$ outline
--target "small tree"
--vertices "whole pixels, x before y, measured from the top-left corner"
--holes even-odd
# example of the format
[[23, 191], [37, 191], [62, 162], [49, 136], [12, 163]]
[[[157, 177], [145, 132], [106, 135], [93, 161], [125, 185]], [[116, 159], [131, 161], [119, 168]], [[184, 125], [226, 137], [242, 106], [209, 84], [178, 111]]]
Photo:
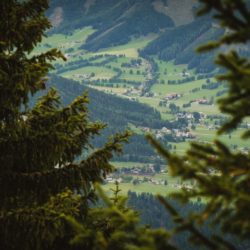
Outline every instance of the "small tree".
[[69, 217], [68, 220], [72, 227], [76, 231], [76, 236], [71, 240], [71, 244], [78, 249], [111, 250], [115, 249], [118, 250], [139, 250], [143, 249], [148, 250], [173, 250], [177, 249], [169, 243], [170, 234], [163, 229], [152, 230], [150, 228], [139, 225], [139, 220], [138, 213], [126, 206], [126, 198], [119, 195], [120, 190], [117, 184], [116, 188], [112, 190], [114, 196], [109, 199], [97, 185], [99, 195], [103, 200], [105, 204], [105, 207], [91, 209], [84, 225], [79, 224], [73, 219]]
[[154, 166], [153, 167], [155, 172], [158, 173], [161, 171], [161, 165], [159, 164], [154, 164]]
[[201, 118], [201, 116], [199, 112], [193, 112], [193, 116], [195, 120], [195, 122], [199, 122], [199, 121]]

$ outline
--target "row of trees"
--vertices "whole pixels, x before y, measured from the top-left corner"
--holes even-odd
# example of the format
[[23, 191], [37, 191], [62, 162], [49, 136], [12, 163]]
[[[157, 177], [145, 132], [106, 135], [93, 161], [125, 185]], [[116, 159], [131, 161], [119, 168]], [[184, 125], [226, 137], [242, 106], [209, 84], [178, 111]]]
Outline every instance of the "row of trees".
[[[56, 70], [56, 73], [59, 74], [69, 71], [84, 67], [91, 67], [89, 66], [96, 67], [104, 66], [107, 64], [117, 59], [118, 56], [112, 55], [97, 55], [87, 59], [83, 59], [75, 61], [70, 62], [65, 65], [60, 64], [56, 64], [55, 66]], [[105, 59], [100, 62], [94, 62], [99, 59], [100, 59], [104, 58]]]

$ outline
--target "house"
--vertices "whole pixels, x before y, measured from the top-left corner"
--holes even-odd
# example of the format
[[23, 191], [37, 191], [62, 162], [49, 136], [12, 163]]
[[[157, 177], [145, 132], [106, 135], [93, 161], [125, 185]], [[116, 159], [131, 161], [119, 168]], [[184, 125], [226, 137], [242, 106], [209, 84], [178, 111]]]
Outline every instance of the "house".
[[166, 100], [172, 100], [180, 98], [181, 95], [176, 93], [170, 93], [172, 94], [169, 94], [163, 98]]
[[131, 171], [132, 174], [139, 175], [141, 171], [141, 169], [137, 168], [133, 168]]
[[195, 138], [195, 134], [194, 136], [191, 132], [177, 131], [176, 133], [176, 137], [179, 138], [191, 139]]
[[150, 128], [148, 127], [142, 127], [142, 130], [145, 132], [150, 132]]
[[171, 134], [172, 133], [171, 130], [165, 127], [164, 126], [161, 130], [162, 133], [167, 134]]
[[91, 75], [89, 74], [73, 74], [73, 77], [80, 79], [85, 79], [86, 80], [91, 78]]
[[186, 118], [189, 119], [193, 119], [193, 114], [191, 113], [186, 113]]
[[114, 183], [116, 181], [111, 177], [107, 177], [106, 180], [108, 183]]
[[158, 139], [163, 138], [164, 135], [160, 132], [157, 132], [155, 136], [157, 140]]
[[66, 59], [70, 59], [71, 58], [71, 54], [66, 54], [64, 55]]
[[159, 185], [161, 183], [159, 181], [152, 179], [151, 182], [152, 184]]
[[209, 101], [206, 99], [199, 99], [197, 100], [198, 104], [205, 105], [209, 104]]
[[116, 182], [121, 183], [122, 182], [122, 178], [118, 178], [117, 180], [116, 178]]

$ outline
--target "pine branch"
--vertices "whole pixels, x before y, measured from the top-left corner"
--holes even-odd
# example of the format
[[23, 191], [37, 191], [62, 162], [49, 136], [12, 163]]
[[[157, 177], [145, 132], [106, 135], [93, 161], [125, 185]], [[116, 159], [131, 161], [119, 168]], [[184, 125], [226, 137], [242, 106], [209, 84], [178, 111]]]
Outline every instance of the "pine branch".
[[122, 143], [127, 142], [130, 132], [126, 132], [122, 134], [118, 134], [109, 140], [104, 147], [95, 151], [79, 164], [71, 164], [58, 168], [54, 168], [53, 170], [28, 173], [22, 173], [8, 172], [0, 176], [0, 181], [1, 187], [0, 193], [2, 206], [9, 202], [13, 196], [22, 196], [28, 200], [36, 200], [43, 203], [50, 195], [54, 195], [62, 191], [67, 187], [73, 190], [83, 191], [86, 196], [91, 192], [92, 184], [98, 182], [102, 182], [106, 175], [113, 171], [113, 167], [109, 162], [113, 155], [113, 153], [122, 153]]

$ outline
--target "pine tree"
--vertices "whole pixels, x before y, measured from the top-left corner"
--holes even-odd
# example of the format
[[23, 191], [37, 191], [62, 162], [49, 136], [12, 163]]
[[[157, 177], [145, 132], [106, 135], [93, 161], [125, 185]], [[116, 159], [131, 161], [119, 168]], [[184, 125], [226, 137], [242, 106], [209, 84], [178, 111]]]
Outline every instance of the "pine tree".
[[[155, 146], [158, 151], [166, 160], [172, 176], [181, 177], [183, 181], [192, 181], [197, 184], [194, 188], [173, 194], [172, 196], [184, 202], [199, 198], [204, 200], [205, 209], [200, 213], [192, 214], [187, 218], [182, 218], [178, 213], [166, 200], [159, 196], [159, 198], [167, 209], [173, 216], [178, 225], [175, 232], [186, 231], [190, 231], [190, 240], [194, 243], [205, 247], [211, 249], [248, 249], [250, 244], [245, 242], [249, 240], [250, 230], [250, 155], [249, 151], [245, 152], [232, 150], [220, 140], [216, 139], [212, 145], [196, 143], [191, 143], [191, 146], [184, 156], [172, 154], [166, 150], [155, 140], [150, 136], [148, 136], [149, 141]], [[242, 121], [250, 116], [250, 66], [249, 59], [240, 56], [235, 45], [244, 46], [250, 39], [250, 11], [248, 7], [248, 2], [241, 0], [200, 0], [202, 6], [199, 12], [200, 15], [211, 13], [219, 24], [225, 29], [224, 35], [217, 41], [213, 41], [199, 48], [198, 51], [203, 52], [224, 48], [218, 55], [215, 62], [224, 69], [222, 74], [217, 76], [218, 81], [223, 81], [228, 84], [228, 95], [218, 101], [219, 107], [222, 112], [228, 115], [228, 120], [217, 133], [221, 134], [235, 130]], [[220, 227], [221, 235], [214, 235], [210, 238], [202, 235], [199, 229], [200, 225], [203, 225], [209, 218], [212, 226]], [[246, 130], [241, 137], [246, 140], [250, 138], [250, 130]], [[234, 244], [227, 239], [231, 237], [234, 237]]]
[[99, 186], [97, 186], [98, 194], [102, 199], [104, 204], [91, 209], [86, 218], [85, 223], [79, 223], [70, 217], [67, 218], [69, 223], [76, 233], [74, 237], [70, 240], [70, 244], [78, 249], [107, 250], [153, 250], [177, 250], [169, 241], [171, 234], [164, 229], [152, 229], [148, 227], [140, 225], [138, 213], [132, 209], [127, 207], [126, 203], [127, 199], [124, 197], [119, 195], [120, 190], [118, 185], [116, 182], [116, 188], [112, 190], [113, 192], [113, 197], [108, 197]]
[[[59, 58], [66, 59], [56, 48], [40, 54], [33, 53], [33, 49], [42, 40], [46, 29], [50, 28], [50, 24], [44, 13], [48, 6], [48, 0], [9, 0], [0, 2], [0, 14], [1, 18], [0, 27], [0, 249], [71, 249], [68, 242], [73, 233], [65, 219], [66, 216], [71, 216], [76, 219], [83, 220], [87, 213], [90, 201], [96, 200], [93, 183], [102, 181], [105, 176], [114, 169], [109, 162], [114, 152], [120, 153], [122, 149], [121, 143], [127, 141], [129, 133], [118, 134], [111, 138], [102, 148], [94, 149], [90, 142], [91, 138], [99, 133], [105, 126], [98, 122], [89, 122], [87, 106], [88, 99], [85, 93], [66, 107], [61, 107], [60, 98], [55, 89], [50, 89], [45, 96], [41, 97], [33, 108], [28, 107], [30, 97], [46, 87], [46, 77], [48, 72], [52, 68], [52, 61]], [[84, 160], [80, 161], [75, 160], [84, 154]]]
[[[32, 109], [28, 105], [30, 96], [45, 88], [46, 76], [55, 58], [63, 58], [61, 53], [54, 49], [39, 55], [32, 53], [33, 48], [40, 42], [45, 31], [50, 25], [43, 12], [49, 7], [47, 0], [9, 0], [0, 2], [0, 12], [2, 20], [0, 24], [0, 206], [0, 249], [7, 249], [171, 249], [175, 249], [167, 242], [170, 234], [160, 230], [155, 231], [138, 225], [137, 215], [125, 206], [125, 200], [118, 196], [119, 189], [114, 190], [114, 196], [112, 202], [96, 187], [107, 206], [103, 208], [89, 208], [89, 201], [94, 201], [96, 196], [94, 183], [102, 181], [103, 177], [113, 169], [109, 161], [113, 152], [121, 152], [121, 143], [127, 140], [128, 133], [117, 135], [112, 138], [100, 149], [92, 149], [90, 142], [91, 137], [98, 135], [104, 125], [100, 123], [92, 123], [88, 120], [87, 103], [87, 96], [83, 95], [75, 100], [68, 107], [62, 107], [57, 92], [53, 89], [40, 99]], [[178, 225], [176, 232], [189, 231], [192, 242], [210, 249], [235, 249], [239, 246], [227, 241], [225, 237], [230, 234], [242, 241], [248, 239], [250, 232], [250, 218], [249, 214], [250, 204], [249, 186], [250, 180], [250, 154], [232, 150], [222, 142], [217, 139], [213, 146], [193, 143], [189, 151], [183, 157], [168, 152], [151, 137], [150, 141], [167, 161], [173, 176], [181, 177], [183, 181], [192, 180], [197, 184], [193, 190], [185, 190], [172, 196], [184, 201], [199, 197], [206, 199], [204, 212], [197, 214], [192, 214], [187, 218], [183, 218], [166, 200], [159, 196], [162, 203], [171, 214]], [[223, 133], [234, 130], [249, 115], [250, 97], [250, 65], [248, 60], [239, 56], [236, 50], [218, 54], [216, 62], [227, 72], [217, 78], [228, 83], [229, 89], [228, 96], [219, 101], [220, 108], [223, 112], [229, 114], [231, 118], [218, 133]], [[202, 51], [249, 41], [250, 13], [243, 0], [199, 0], [204, 4], [200, 14], [211, 11], [227, 31], [221, 39], [201, 48]], [[200, 232], [199, 225], [205, 223], [208, 218], [219, 227], [224, 235], [218, 235], [208, 238]], [[87, 156], [80, 163], [75, 159], [83, 154]], [[250, 137], [250, 131], [248, 130], [242, 135], [246, 140]]]

